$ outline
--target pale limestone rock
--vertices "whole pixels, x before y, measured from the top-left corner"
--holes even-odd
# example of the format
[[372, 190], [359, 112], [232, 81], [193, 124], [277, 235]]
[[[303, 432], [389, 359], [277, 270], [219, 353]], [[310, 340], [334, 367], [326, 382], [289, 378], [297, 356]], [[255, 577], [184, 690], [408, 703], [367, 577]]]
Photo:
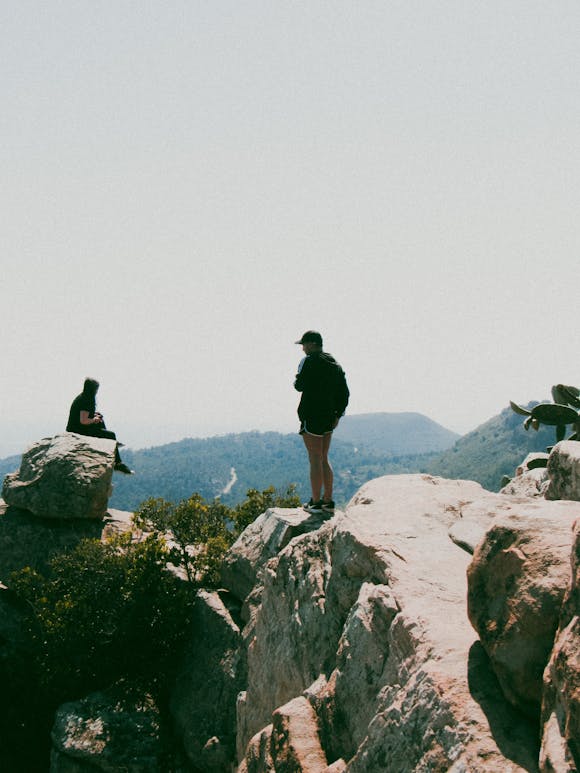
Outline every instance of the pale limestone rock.
[[470, 620], [478, 633], [505, 695], [513, 704], [532, 717], [537, 717], [542, 698], [542, 674], [550, 656], [564, 594], [570, 575], [571, 525], [579, 513], [577, 504], [570, 502], [548, 502], [537, 499], [520, 499], [519, 510], [497, 517], [476, 550], [468, 571], [468, 611]]
[[78, 435], [73, 433], [65, 433], [44, 439], [34, 444], [22, 455], [20, 470], [5, 477], [1, 496], [8, 505], [27, 510], [37, 516], [52, 519], [98, 519], [105, 515], [110, 494], [114, 462], [115, 441]]
[[280, 707], [273, 713], [273, 722], [251, 739], [248, 748], [248, 755], [238, 770], [247, 773], [262, 773], [262, 771], [276, 771], [276, 773], [290, 773], [294, 771], [308, 771], [308, 773], [327, 773], [328, 767], [325, 755], [320, 743], [316, 713], [306, 698], [300, 696]]
[[147, 697], [140, 701], [130, 701], [101, 693], [95, 693], [78, 701], [65, 704], [58, 709], [51, 735], [52, 745], [50, 773], [109, 773], [125, 771], [132, 773], [165, 773], [163, 762], [158, 709]]
[[515, 475], [505, 486], [501, 488], [500, 493], [515, 496], [543, 497], [549, 481], [547, 470], [548, 453], [538, 452], [531, 452], [526, 457], [522, 463], [516, 468]]
[[553, 448], [548, 461], [548, 473], [550, 481], [545, 494], [546, 498], [552, 500], [562, 499], [580, 501], [580, 441], [562, 441]]
[[345, 761], [341, 758], [340, 758], [326, 768], [325, 773], [343, 773], [347, 768]]
[[544, 497], [549, 482], [548, 473], [546, 468], [536, 468], [524, 471], [515, 477], [500, 490], [501, 494], [516, 496]]
[[273, 761], [271, 755], [271, 739], [273, 726], [271, 723], [250, 739], [246, 749], [245, 756], [238, 768], [236, 773], [265, 773], [275, 770]]
[[327, 761], [321, 746], [318, 731], [318, 724], [316, 714], [306, 698], [299, 696], [275, 711], [273, 715], [273, 726], [271, 738], [272, 757], [275, 765], [275, 769], [281, 773], [299, 770], [309, 771], [309, 773], [323, 773], [327, 767]]
[[317, 529], [328, 516], [324, 514], [310, 514], [302, 508], [290, 509], [270, 508], [245, 529], [227, 553], [222, 568], [222, 584], [243, 602], [253, 589], [260, 571], [269, 559], [275, 556], [297, 535]]
[[497, 516], [502, 515], [516, 514], [521, 511], [522, 506], [527, 506], [527, 498], [520, 496], [504, 496], [482, 491], [481, 497], [472, 502], [464, 503], [458, 508], [456, 515], [458, 516], [450, 526], [448, 532], [451, 539], [460, 547], [472, 555], [481, 541]]
[[239, 629], [218, 593], [200, 590], [197, 594], [193, 612], [190, 637], [185, 647], [183, 661], [170, 696], [170, 709], [183, 743], [185, 751], [191, 762], [207, 771], [225, 771], [235, 758], [236, 708], [236, 696], [245, 684], [246, 674], [245, 654]]
[[516, 477], [521, 475], [534, 469], [546, 469], [549, 453], [545, 452], [529, 452], [524, 460], [516, 469]]
[[560, 773], [580, 770], [580, 519], [575, 522], [572, 556], [571, 582], [563, 605], [559, 629], [549, 663], [544, 673], [544, 692], [542, 710], [542, 745], [540, 757], [540, 766], [542, 773]]
[[[478, 484], [464, 481], [447, 481], [423, 475], [385, 477], [365, 485], [346, 509], [315, 532], [295, 537], [282, 552], [263, 567], [263, 591], [255, 619], [243, 630], [248, 646], [248, 688], [238, 701], [238, 744], [245, 753], [239, 770], [256, 771], [274, 770], [270, 749], [274, 711], [303, 694], [317, 714], [317, 730], [330, 770], [374, 771], [534, 771], [535, 733], [503, 700], [465, 614], [466, 570], [471, 556], [452, 542], [447, 531], [477, 498], [505, 504], [507, 498], [485, 493]], [[497, 723], [510, 729], [502, 734]]]

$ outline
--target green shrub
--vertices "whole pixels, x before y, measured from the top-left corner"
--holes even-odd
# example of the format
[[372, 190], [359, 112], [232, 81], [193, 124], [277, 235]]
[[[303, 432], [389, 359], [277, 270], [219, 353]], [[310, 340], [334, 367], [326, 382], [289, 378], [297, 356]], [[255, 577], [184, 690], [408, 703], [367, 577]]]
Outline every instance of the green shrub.
[[301, 502], [296, 489], [296, 485], [292, 484], [283, 492], [278, 491], [272, 486], [260, 492], [254, 488], [247, 491], [246, 500], [236, 506], [233, 510], [233, 521], [235, 525], [237, 533], [240, 533], [261, 514], [271, 507], [287, 507], [291, 508], [300, 506]]
[[167, 571], [167, 548], [159, 535], [150, 535], [138, 542], [127, 534], [104, 541], [84, 539], [71, 551], [53, 558], [48, 574], [42, 574], [27, 567], [12, 575], [12, 590], [29, 605], [28, 639], [38, 683], [44, 690], [48, 700], [61, 701], [109, 686], [123, 677], [143, 681], [152, 691], [161, 685], [169, 672], [187, 626], [191, 604], [192, 588]]
[[[239, 532], [269, 507], [296, 507], [300, 501], [293, 486], [282, 493], [271, 487], [261, 491], [250, 489], [244, 502], [231, 509], [217, 499], [208, 504], [198, 493], [176, 504], [160, 499], [148, 499], [134, 515], [134, 523], [141, 531], [114, 536], [104, 541], [84, 539], [74, 549], [53, 558], [45, 574], [27, 567], [11, 575], [11, 588], [27, 607], [27, 636], [35, 678], [49, 700], [67, 700], [113, 684], [121, 679], [143, 680], [153, 692], [167, 678], [188, 625], [193, 594], [198, 586], [217, 586], [223, 556]], [[181, 568], [189, 582], [185, 582], [168, 569], [168, 563]]]
[[190, 498], [175, 504], [160, 498], [148, 499], [141, 505], [133, 517], [134, 524], [139, 528], [165, 538], [168, 543], [168, 558], [171, 563], [183, 569], [189, 581], [197, 585], [212, 586], [218, 582], [220, 565], [226, 551], [231, 544], [234, 536], [228, 526], [232, 513], [231, 509], [224, 505], [217, 499], [208, 504], [199, 494], [194, 493]]
[[226, 551], [238, 535], [263, 512], [272, 507], [296, 507], [301, 504], [295, 486], [291, 485], [283, 492], [278, 491], [272, 486], [260, 492], [256, 489], [248, 490], [245, 501], [232, 508], [224, 504], [217, 498], [208, 504], [198, 492], [178, 503], [172, 503], [161, 498], [149, 498], [139, 507], [133, 517], [134, 525], [141, 530], [163, 536], [169, 543], [168, 555], [171, 562], [183, 570], [189, 581], [197, 585], [214, 586], [219, 582], [220, 566]]

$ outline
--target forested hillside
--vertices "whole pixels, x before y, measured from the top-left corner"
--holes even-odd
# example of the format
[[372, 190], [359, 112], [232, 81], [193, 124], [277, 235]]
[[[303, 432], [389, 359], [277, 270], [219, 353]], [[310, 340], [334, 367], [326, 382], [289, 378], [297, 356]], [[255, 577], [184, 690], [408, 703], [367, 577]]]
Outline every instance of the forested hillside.
[[[129, 477], [114, 476], [114, 494], [109, 503], [113, 508], [132, 510], [147, 497], [162, 497], [173, 501], [187, 497], [195, 490], [207, 499], [220, 495], [225, 504], [235, 504], [243, 499], [248, 489], [255, 488], [261, 490], [271, 485], [283, 489], [295, 483], [302, 498], [309, 497], [308, 462], [302, 439], [296, 434], [248, 432], [204, 439], [185, 439], [179, 442], [139, 451], [124, 450], [123, 459], [136, 471], [136, 475]], [[381, 475], [400, 472], [414, 472], [425, 466], [432, 455], [387, 457], [383, 454], [374, 453], [335, 438], [332, 447], [332, 460], [335, 471], [335, 498], [337, 502], [345, 503], [365, 481]]]
[[[523, 419], [508, 407], [487, 422], [458, 440], [452, 448], [428, 461], [427, 470], [433, 474], [448, 478], [476, 480], [489, 490], [496, 491], [501, 487], [501, 480], [503, 475], [513, 476], [516, 468], [530, 451], [543, 451], [555, 442], [555, 431], [553, 427], [541, 426], [537, 432], [532, 429], [526, 431], [523, 426]], [[529, 408], [538, 403], [531, 402]]]
[[[331, 456], [335, 472], [335, 500], [343, 505], [365, 481], [382, 475], [415, 472], [427, 472], [444, 477], [476, 480], [489, 490], [498, 490], [503, 474], [513, 475], [516, 467], [529, 451], [543, 450], [554, 441], [554, 429], [543, 427], [537, 432], [524, 430], [521, 417], [506, 408], [500, 414], [458, 440], [449, 449], [436, 453], [432, 449], [448, 447], [455, 435], [421, 414], [369, 414], [348, 416], [343, 419], [333, 439]], [[261, 490], [272, 485], [280, 489], [296, 483], [301, 498], [309, 498], [308, 465], [303, 442], [298, 434], [248, 432], [201, 439], [190, 439], [142, 450], [123, 449], [123, 458], [137, 473], [129, 478], [115, 473], [110, 507], [132, 511], [148, 497], [161, 497], [171, 501], [183, 500], [196, 491], [208, 500], [219, 495], [226, 504], [234, 505], [240, 502], [250, 488]], [[0, 460], [0, 476], [17, 469], [20, 461], [19, 457]]]

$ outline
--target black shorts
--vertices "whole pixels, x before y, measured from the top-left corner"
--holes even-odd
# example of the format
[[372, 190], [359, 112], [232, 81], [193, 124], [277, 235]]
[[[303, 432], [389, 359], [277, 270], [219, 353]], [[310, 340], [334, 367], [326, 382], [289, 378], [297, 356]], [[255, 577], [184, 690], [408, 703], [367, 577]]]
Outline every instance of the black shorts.
[[332, 433], [336, 419], [332, 418], [327, 419], [308, 419], [302, 420], [300, 425], [299, 434], [307, 434], [317, 436], [323, 436]]

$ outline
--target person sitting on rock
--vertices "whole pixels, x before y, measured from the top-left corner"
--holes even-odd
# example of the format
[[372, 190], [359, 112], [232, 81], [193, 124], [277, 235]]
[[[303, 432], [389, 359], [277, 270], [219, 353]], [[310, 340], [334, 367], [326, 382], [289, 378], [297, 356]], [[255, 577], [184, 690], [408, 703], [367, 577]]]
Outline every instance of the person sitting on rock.
[[[115, 433], [106, 429], [102, 414], [96, 411], [96, 395], [99, 388], [99, 382], [91, 378], [85, 378], [83, 392], [74, 399], [71, 406], [66, 431], [88, 436], [116, 440]], [[115, 464], [114, 469], [125, 474], [132, 474], [132, 470], [122, 462], [119, 452], [117, 442], [115, 448]]]

